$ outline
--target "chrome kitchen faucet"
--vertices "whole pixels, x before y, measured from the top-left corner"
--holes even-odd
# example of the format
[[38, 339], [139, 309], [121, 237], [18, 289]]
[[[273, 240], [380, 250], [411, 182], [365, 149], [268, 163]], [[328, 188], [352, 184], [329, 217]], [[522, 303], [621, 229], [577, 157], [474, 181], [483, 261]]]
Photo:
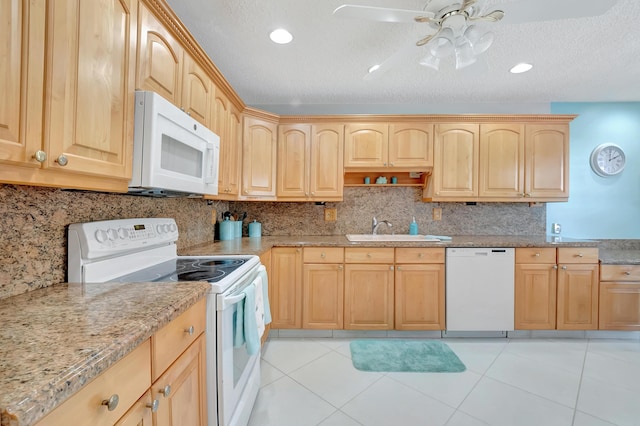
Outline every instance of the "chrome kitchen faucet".
[[386, 224], [389, 228], [393, 226], [392, 225], [389, 221], [386, 220], [378, 221], [374, 215], [372, 222], [372, 233], [373, 235], [377, 235], [377, 231], [379, 226], [383, 224]]

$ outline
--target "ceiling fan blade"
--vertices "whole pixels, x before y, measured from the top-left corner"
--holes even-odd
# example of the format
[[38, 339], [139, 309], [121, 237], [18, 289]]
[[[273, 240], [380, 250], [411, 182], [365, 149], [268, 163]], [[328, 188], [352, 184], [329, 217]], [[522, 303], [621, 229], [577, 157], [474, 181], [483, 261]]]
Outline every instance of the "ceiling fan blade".
[[619, 2], [616, 0], [600, 0], [587, 2], [583, 0], [538, 0], [534, 1], [526, 0], [517, 0], [519, 1], [508, 2], [501, 5], [505, 15], [501, 23], [508, 24], [515, 24], [531, 22], [549, 21], [562, 19], [581, 18], [602, 15]]
[[385, 8], [369, 6], [353, 5], [346, 4], [336, 8], [333, 12], [334, 15], [339, 17], [361, 19], [383, 22], [414, 23], [417, 17], [424, 17], [431, 18], [435, 15], [430, 12]]
[[464, 0], [464, 1], [460, 9], [460, 10], [464, 10], [463, 11], [468, 9], [477, 3], [477, 0]]
[[416, 47], [413, 45], [409, 45], [405, 47], [398, 50], [392, 55], [379, 65], [375, 71], [368, 73], [364, 76], [363, 80], [368, 81], [374, 81], [380, 78], [384, 74], [395, 67], [400, 64], [406, 64], [416, 53]]
[[442, 31], [442, 26], [440, 26], [436, 32], [436, 33], [427, 36], [422, 39], [418, 40], [416, 43], [417, 46], [422, 46], [426, 44], [432, 40], [439, 35]]
[[499, 21], [504, 18], [505, 14], [502, 10], [495, 10], [483, 16], [471, 17], [469, 17], [468, 20], [471, 21], [479, 20], [484, 21], [495, 22]]

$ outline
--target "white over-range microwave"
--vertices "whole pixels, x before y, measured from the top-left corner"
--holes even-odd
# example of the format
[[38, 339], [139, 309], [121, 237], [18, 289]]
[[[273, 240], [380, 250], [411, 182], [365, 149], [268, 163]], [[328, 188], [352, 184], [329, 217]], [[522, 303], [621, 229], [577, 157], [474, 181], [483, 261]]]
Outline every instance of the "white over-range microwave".
[[186, 113], [156, 93], [148, 91], [137, 91], [135, 95], [133, 173], [129, 186], [129, 193], [154, 196], [217, 195], [220, 141], [219, 136], [191, 117]]

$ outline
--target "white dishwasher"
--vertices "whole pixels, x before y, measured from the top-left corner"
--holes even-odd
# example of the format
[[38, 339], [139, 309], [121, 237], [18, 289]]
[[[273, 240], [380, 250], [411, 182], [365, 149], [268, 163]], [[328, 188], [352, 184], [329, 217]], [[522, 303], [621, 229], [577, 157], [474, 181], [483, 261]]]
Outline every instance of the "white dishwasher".
[[451, 331], [509, 331], [514, 329], [514, 290], [515, 250], [511, 248], [446, 248], [446, 330]]

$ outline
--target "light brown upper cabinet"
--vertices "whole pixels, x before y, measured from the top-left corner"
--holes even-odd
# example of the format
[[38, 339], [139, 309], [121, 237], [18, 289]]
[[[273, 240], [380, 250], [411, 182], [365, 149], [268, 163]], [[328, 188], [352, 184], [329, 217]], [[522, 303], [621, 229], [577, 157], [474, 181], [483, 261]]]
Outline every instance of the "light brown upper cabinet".
[[[9, 43], [0, 48], [10, 50], [1, 54], [10, 61], [2, 61], [9, 80], [2, 79], [8, 96], [3, 98], [4, 108], [0, 108], [1, 131], [3, 148], [2, 161], [24, 165], [19, 168], [2, 168], [0, 179], [7, 182], [111, 191], [126, 191], [131, 172], [135, 68], [137, 0], [89, 2], [77, 1], [53, 2], [45, 8], [44, 2], [3, 2], [1, 15], [17, 17], [2, 29]], [[47, 51], [43, 50], [45, 36]], [[43, 106], [37, 98], [45, 100]]]
[[149, 90], [158, 93], [208, 128], [212, 127], [212, 110], [214, 86], [210, 78], [198, 63], [186, 52], [176, 39], [142, 2], [140, 6], [139, 29], [138, 69], [136, 88], [143, 90]]
[[416, 171], [424, 171], [433, 166], [433, 125], [420, 123], [352, 123], [345, 126], [345, 151], [344, 168], [349, 168], [379, 170], [390, 167], [397, 170]]
[[140, 3], [138, 32], [139, 36], [138, 51], [138, 64], [136, 89], [148, 90], [156, 92], [177, 106], [181, 107], [182, 74], [183, 49], [171, 33], [161, 24], [144, 3]]
[[234, 199], [238, 196], [240, 184], [240, 165], [242, 145], [242, 115], [236, 107], [230, 103], [228, 99], [221, 90], [215, 90], [213, 102], [211, 125], [212, 130], [220, 137], [220, 153], [218, 187], [218, 195], [206, 198], [230, 199]]
[[433, 193], [433, 198], [477, 197], [478, 191], [479, 132], [479, 126], [475, 124], [439, 124], [435, 126], [434, 161], [434, 168], [432, 177]]
[[525, 195], [526, 199], [557, 201], [567, 201], [569, 194], [569, 124], [564, 124], [526, 124], [525, 149]]
[[434, 153], [435, 161], [432, 179], [425, 188], [424, 199], [435, 201], [520, 201], [524, 202], [543, 201], [567, 201], [568, 191], [569, 124], [544, 123], [536, 124], [509, 122], [497, 123], [481, 123], [437, 124]]
[[[0, 94], [0, 162], [39, 168], [41, 164], [33, 157], [42, 147], [42, 101], [43, 89], [45, 33], [45, 0], [36, 2], [12, 1], [4, 1], [0, 3], [0, 16], [7, 17], [0, 27], [0, 55], [1, 59], [0, 64]], [[7, 177], [4, 172], [0, 172], [3, 179]]]
[[275, 122], [260, 118], [245, 115], [243, 128], [242, 179], [242, 198], [254, 198], [252, 197], [275, 199], [276, 193], [276, 178], [277, 126]]
[[344, 126], [336, 124], [291, 124], [279, 126], [278, 142], [277, 195], [279, 199], [285, 199], [293, 201], [342, 201], [343, 187], [343, 136]]

